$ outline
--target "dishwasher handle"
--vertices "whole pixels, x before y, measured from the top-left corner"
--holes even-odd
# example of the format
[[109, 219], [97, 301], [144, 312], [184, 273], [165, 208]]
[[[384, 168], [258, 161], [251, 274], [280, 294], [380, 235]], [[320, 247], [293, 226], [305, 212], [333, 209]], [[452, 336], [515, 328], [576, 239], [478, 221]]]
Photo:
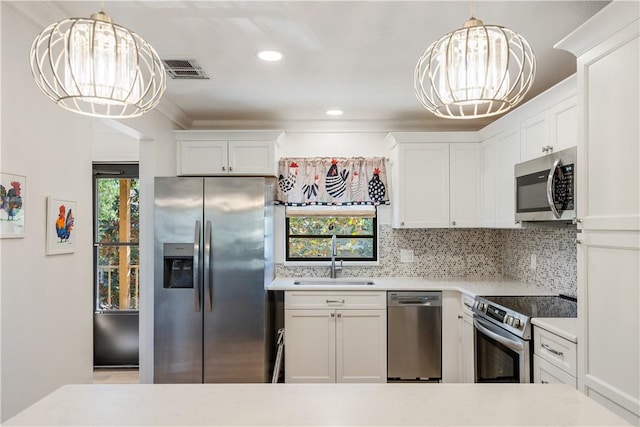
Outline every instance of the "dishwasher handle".
[[388, 292], [387, 301], [387, 306], [390, 307], [422, 306], [429, 307], [441, 307], [442, 303], [442, 295], [440, 291], [426, 292], [422, 292]]

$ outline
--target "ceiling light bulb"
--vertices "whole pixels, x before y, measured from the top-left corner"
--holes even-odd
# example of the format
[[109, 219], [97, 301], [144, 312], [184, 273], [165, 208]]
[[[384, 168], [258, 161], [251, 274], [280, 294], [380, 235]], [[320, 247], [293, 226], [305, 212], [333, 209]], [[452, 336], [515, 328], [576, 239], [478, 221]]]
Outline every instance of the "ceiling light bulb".
[[343, 114], [343, 111], [339, 109], [330, 109], [325, 112], [327, 115], [334, 116], [339, 116]]
[[258, 53], [257, 55], [261, 60], [273, 62], [275, 61], [279, 61], [283, 58], [283, 54], [281, 52], [269, 50], [265, 50]]

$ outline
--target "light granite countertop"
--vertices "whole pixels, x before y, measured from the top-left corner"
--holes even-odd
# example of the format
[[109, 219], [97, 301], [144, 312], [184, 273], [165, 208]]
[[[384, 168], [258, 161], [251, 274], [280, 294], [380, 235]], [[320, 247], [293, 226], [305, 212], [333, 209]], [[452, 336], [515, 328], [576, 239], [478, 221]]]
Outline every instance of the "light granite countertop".
[[[377, 290], [381, 291], [394, 290], [450, 290], [462, 292], [471, 296], [480, 295], [549, 295], [549, 292], [525, 283], [508, 279], [428, 279], [413, 277], [371, 277], [361, 278], [347, 277], [334, 279], [323, 278], [276, 277], [266, 289], [271, 290], [299, 291], [306, 290], [325, 290], [329, 291], [352, 290], [370, 291]], [[373, 282], [373, 285], [353, 284], [358, 282]], [[295, 280], [306, 283], [302, 285], [294, 284]]]
[[515, 426], [538, 425], [587, 426], [615, 426], [630, 425], [621, 418], [585, 395], [566, 385], [544, 384], [395, 384], [204, 384], [68, 385], [60, 388], [7, 421], [6, 426], [229, 426], [328, 426]]

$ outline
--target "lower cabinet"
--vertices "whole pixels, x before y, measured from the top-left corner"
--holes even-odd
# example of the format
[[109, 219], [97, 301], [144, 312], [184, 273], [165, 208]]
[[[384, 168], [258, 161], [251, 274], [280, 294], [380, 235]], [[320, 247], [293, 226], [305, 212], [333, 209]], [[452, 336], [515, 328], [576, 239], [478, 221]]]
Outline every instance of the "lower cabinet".
[[533, 330], [534, 355], [533, 364], [533, 375], [534, 383], [550, 383], [555, 384], [560, 383], [570, 385], [575, 388], [577, 387], [576, 371], [577, 359], [576, 343], [568, 340], [544, 329], [536, 325]]
[[474, 298], [458, 291], [443, 291], [443, 305], [442, 368], [442, 383], [475, 383], [475, 378], [475, 348], [472, 306]]
[[461, 339], [462, 361], [462, 383], [475, 383], [475, 351], [474, 330], [472, 309], [473, 299], [469, 296], [462, 294], [462, 326]]
[[[386, 350], [387, 334], [386, 301], [384, 292], [374, 292], [370, 300], [361, 298], [365, 292], [344, 292], [340, 294], [308, 291], [308, 296], [304, 291], [289, 295], [285, 294], [285, 383], [317, 383], [350, 382], [354, 383], [375, 382], [387, 382], [387, 365]], [[299, 305], [310, 307], [298, 309]]]

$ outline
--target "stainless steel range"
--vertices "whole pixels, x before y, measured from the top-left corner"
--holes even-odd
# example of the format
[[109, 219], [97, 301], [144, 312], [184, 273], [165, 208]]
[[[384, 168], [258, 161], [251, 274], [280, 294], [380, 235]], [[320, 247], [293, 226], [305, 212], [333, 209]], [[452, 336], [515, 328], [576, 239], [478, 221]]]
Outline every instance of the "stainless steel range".
[[577, 317], [577, 304], [575, 298], [560, 296], [477, 296], [473, 306], [475, 333], [475, 382], [513, 382], [527, 383], [532, 381], [532, 344], [531, 319], [535, 317]]

